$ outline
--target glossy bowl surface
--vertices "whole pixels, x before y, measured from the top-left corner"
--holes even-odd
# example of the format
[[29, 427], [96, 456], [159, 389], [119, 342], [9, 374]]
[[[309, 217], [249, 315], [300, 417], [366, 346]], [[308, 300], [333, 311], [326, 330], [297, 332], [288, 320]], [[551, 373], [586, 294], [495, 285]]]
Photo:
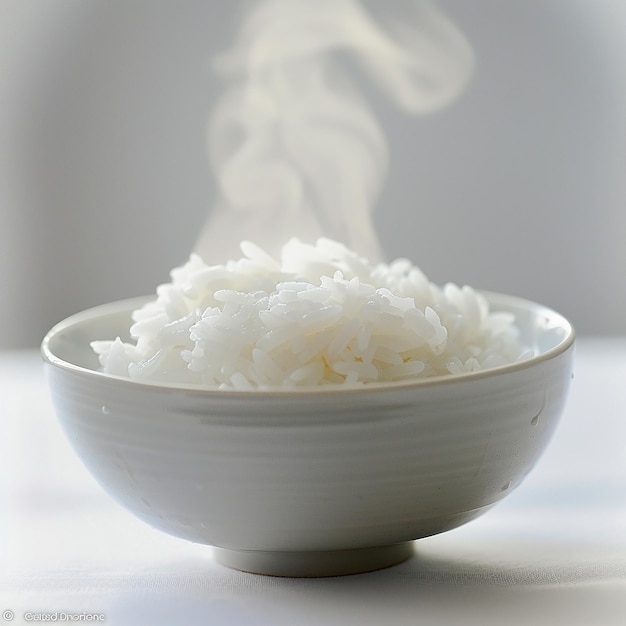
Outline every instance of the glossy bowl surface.
[[97, 360], [89, 346], [90, 340], [127, 336], [131, 313], [144, 299], [125, 300], [84, 311], [56, 325], [43, 340], [42, 351], [53, 401], [62, 429], [82, 461], [107, 492], [130, 511], [154, 527], [181, 538], [214, 546], [218, 561], [243, 570], [276, 575], [319, 576], [365, 571], [397, 563], [411, 555], [413, 540], [452, 529], [479, 516], [516, 488], [535, 464], [551, 438], [563, 408], [572, 374], [574, 330], [568, 321], [550, 308], [510, 296], [487, 293], [492, 309], [514, 312], [525, 345], [537, 355], [526, 361], [481, 372], [402, 383], [376, 384], [353, 389], [323, 387], [292, 391], [211, 391], [189, 386], [139, 383], [99, 372]]

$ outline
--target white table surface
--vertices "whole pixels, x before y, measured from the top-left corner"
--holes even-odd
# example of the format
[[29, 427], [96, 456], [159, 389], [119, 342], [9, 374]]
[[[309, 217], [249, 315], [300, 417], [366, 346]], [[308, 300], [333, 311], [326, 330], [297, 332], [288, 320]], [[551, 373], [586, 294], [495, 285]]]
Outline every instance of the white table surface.
[[57, 622], [100, 617], [107, 624], [234, 624], [238, 626], [281, 624], [553, 624], [626, 625], [626, 339], [578, 339], [574, 380], [566, 410], [551, 445], [527, 480], [511, 495], [483, 517], [448, 533], [416, 542], [415, 556], [403, 564], [373, 573], [327, 579], [287, 579], [264, 577], [230, 570], [212, 562], [211, 548], [167, 536], [135, 519], [105, 494], [77, 460], [58, 427], [46, 388], [39, 356], [35, 351], [0, 353], [0, 623], [37, 623], [38, 613], [56, 614]]

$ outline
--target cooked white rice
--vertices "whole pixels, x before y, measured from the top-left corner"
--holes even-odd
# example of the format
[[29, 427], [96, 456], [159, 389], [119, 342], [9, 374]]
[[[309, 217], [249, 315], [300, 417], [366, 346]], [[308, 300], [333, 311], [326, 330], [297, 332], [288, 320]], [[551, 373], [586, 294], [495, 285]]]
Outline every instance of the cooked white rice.
[[187, 263], [171, 272], [172, 282], [157, 287], [157, 297], [133, 313], [130, 335], [137, 342], [95, 341], [91, 344], [105, 372], [141, 380], [171, 383], [192, 383], [207, 388], [246, 390], [250, 389], [320, 385], [353, 385], [457, 374], [503, 365], [524, 358], [513, 316], [502, 312], [490, 312], [486, 299], [468, 286], [445, 285], [442, 289], [427, 280], [423, 273], [406, 259], [375, 266], [335, 241], [320, 238], [314, 246], [292, 239], [283, 247], [280, 262], [252, 243], [241, 243], [242, 259], [211, 267], [194, 254]]

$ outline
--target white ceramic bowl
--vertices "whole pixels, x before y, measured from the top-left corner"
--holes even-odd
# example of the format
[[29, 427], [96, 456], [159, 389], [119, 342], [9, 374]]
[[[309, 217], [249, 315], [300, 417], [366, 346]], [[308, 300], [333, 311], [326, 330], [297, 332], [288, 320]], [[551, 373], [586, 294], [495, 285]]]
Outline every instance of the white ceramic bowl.
[[189, 540], [214, 546], [217, 561], [239, 569], [277, 575], [332, 575], [371, 570], [405, 560], [413, 551], [413, 540], [452, 529], [484, 513], [521, 483], [548, 443], [562, 411], [572, 373], [574, 330], [561, 315], [543, 306], [509, 296], [486, 293], [493, 309], [514, 312], [525, 344], [537, 352], [531, 360], [482, 372], [406, 383], [377, 384], [352, 390], [326, 387], [297, 391], [210, 391], [179, 385], [145, 384], [101, 373], [88, 343], [94, 339], [127, 337], [131, 311], [142, 303], [143, 298], [108, 304], [75, 315], [55, 326], [43, 340], [42, 349], [55, 408], [67, 438], [91, 473], [117, 501], [153, 527]]

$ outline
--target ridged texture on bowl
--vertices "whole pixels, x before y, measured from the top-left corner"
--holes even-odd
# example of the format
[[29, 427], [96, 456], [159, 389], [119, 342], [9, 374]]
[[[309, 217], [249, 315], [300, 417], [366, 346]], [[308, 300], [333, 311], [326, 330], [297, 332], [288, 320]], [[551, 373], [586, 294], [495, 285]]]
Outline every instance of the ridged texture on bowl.
[[59, 418], [66, 435], [87, 467], [113, 498], [153, 526], [180, 537], [225, 548], [272, 551], [312, 551], [361, 548], [393, 544], [448, 530], [476, 517], [513, 490], [530, 471], [552, 435], [561, 412], [571, 376], [573, 337], [571, 328], [558, 327], [537, 304], [532, 312], [512, 298], [509, 308], [517, 311], [535, 345], [547, 340], [548, 353], [523, 364], [483, 374], [417, 384], [339, 391], [231, 393], [157, 387], [105, 376], [64, 363], [54, 356], [56, 334], [63, 334], [66, 344], [75, 332], [88, 343], [89, 315], [52, 332], [44, 344], [48, 379]]

